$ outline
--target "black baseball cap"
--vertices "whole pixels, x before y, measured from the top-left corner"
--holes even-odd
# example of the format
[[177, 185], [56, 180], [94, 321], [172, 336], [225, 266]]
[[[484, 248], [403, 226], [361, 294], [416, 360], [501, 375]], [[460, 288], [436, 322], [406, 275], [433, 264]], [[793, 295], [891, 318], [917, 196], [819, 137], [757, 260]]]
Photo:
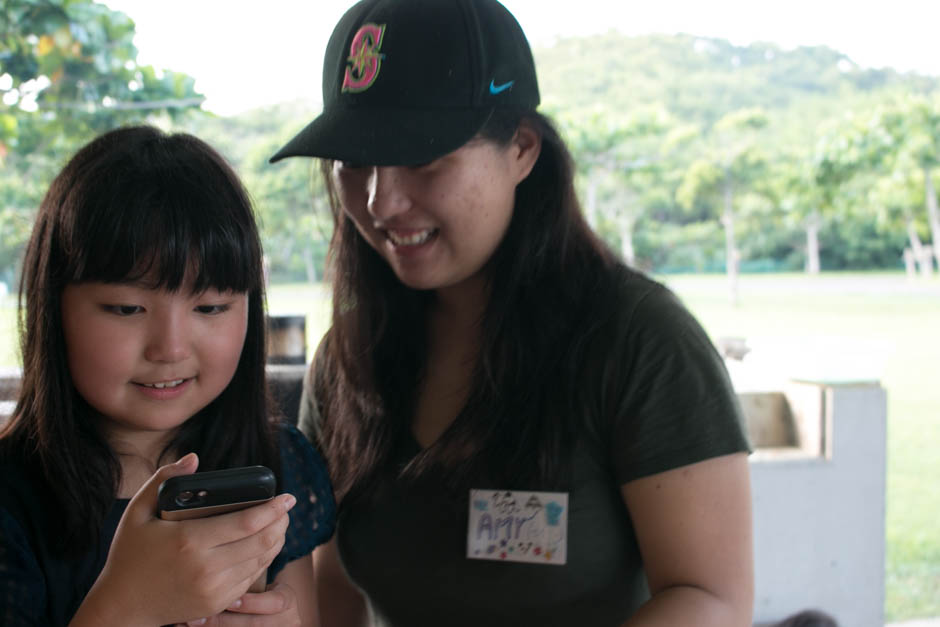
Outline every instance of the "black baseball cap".
[[362, 0], [350, 8], [337, 24], [327, 46], [322, 72], [323, 112], [272, 157], [271, 162], [294, 156], [322, 157], [366, 165], [414, 165], [429, 162], [462, 146], [481, 129], [497, 107], [534, 110], [540, 102], [533, 56], [526, 37], [513, 15], [496, 0]]

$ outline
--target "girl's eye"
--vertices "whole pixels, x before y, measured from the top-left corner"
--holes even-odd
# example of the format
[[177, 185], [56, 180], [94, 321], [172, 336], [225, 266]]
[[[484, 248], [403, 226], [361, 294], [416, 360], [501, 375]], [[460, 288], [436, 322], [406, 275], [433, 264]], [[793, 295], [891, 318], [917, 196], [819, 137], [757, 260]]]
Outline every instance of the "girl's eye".
[[104, 305], [101, 307], [106, 311], [122, 317], [130, 316], [143, 311], [142, 307], [134, 305]]
[[214, 304], [210, 305], [197, 305], [194, 310], [200, 314], [211, 315], [215, 315], [223, 313], [230, 309], [230, 305], [226, 304]]

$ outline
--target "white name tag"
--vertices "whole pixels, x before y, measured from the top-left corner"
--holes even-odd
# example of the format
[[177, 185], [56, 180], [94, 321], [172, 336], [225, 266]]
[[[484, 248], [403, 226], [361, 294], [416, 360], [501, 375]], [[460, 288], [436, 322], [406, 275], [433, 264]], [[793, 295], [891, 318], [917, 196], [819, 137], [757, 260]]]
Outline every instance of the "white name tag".
[[467, 547], [467, 558], [560, 565], [566, 564], [568, 508], [568, 493], [471, 489], [470, 493]]

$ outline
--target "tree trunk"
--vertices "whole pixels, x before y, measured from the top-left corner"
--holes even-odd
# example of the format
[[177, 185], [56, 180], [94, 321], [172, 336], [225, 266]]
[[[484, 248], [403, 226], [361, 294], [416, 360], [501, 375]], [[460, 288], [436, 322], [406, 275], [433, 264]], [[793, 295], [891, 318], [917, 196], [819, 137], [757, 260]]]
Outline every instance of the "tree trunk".
[[906, 216], [906, 227], [914, 258], [920, 269], [921, 274], [924, 278], [928, 278], [932, 277], [932, 268], [933, 262], [930, 254], [922, 244], [918, 235], [911, 216]]
[[938, 270], [940, 270], [940, 209], [938, 209], [938, 203], [937, 196], [931, 176], [930, 167], [923, 167], [924, 171], [926, 198], [926, 204], [931, 234], [933, 254], [937, 262]]
[[597, 230], [598, 219], [597, 212], [597, 186], [598, 186], [595, 174], [591, 173], [588, 180], [587, 198], [586, 207], [586, 217], [589, 225], [591, 226], [592, 230]]
[[806, 225], [807, 247], [806, 272], [811, 275], [818, 275], [820, 271], [820, 262], [818, 234], [820, 221], [818, 212], [814, 209], [810, 214], [807, 219]]
[[908, 280], [912, 280], [916, 278], [916, 263], [913, 251], [909, 246], [903, 250], [903, 259], [905, 267], [906, 276]]
[[307, 283], [315, 284], [317, 281], [317, 275], [311, 247], [308, 246], [303, 248], [302, 255], [305, 267], [307, 279]]
[[726, 254], [726, 264], [730, 294], [730, 301], [735, 307], [738, 303], [738, 292], [739, 254], [735, 241], [735, 217], [733, 207], [733, 191], [730, 181], [726, 181], [723, 192], [724, 202], [723, 214], [721, 220], [725, 232]]
[[620, 224], [621, 248], [622, 258], [627, 265], [633, 267], [635, 264], [635, 251], [632, 239], [634, 228], [637, 218], [627, 211], [621, 215]]

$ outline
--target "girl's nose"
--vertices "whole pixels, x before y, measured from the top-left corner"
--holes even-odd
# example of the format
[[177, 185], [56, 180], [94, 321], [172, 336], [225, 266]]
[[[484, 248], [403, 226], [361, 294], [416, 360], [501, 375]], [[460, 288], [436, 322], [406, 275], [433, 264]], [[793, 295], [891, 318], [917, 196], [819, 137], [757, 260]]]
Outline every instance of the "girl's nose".
[[368, 184], [368, 211], [377, 221], [384, 222], [397, 215], [408, 211], [411, 207], [411, 200], [408, 194], [407, 185], [407, 174], [404, 168], [398, 167], [377, 167], [372, 168]]
[[148, 361], [163, 363], [175, 363], [185, 360], [190, 354], [190, 337], [185, 312], [162, 312], [154, 315], [150, 324], [148, 341], [145, 350], [145, 357]]

